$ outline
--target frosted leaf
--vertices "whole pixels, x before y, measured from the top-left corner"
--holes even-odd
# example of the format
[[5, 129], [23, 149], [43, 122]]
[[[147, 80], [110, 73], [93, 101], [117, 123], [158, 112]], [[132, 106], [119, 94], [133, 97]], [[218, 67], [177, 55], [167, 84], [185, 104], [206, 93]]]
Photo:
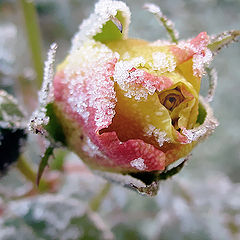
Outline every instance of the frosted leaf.
[[16, 41], [17, 29], [15, 25], [11, 23], [7, 23], [9, 24], [1, 24], [0, 27], [0, 71], [5, 74], [7, 75], [12, 73], [14, 70], [13, 65], [16, 59], [15, 58], [14, 48], [16, 43]]
[[144, 4], [144, 8], [151, 13], [153, 13], [162, 23], [169, 35], [172, 41], [172, 42], [176, 43], [178, 42], [179, 34], [175, 28], [174, 23], [165, 16], [161, 11], [160, 7], [156, 5], [151, 3], [146, 3], [148, 4]]
[[218, 78], [216, 69], [212, 68], [206, 68], [206, 71], [208, 75], [209, 87], [208, 94], [206, 98], [207, 103], [208, 102], [211, 102], [213, 99], [217, 85], [217, 82]]
[[46, 116], [46, 112], [47, 110], [46, 108], [47, 104], [53, 101], [53, 88], [52, 84], [54, 75], [54, 70], [55, 56], [57, 47], [57, 43], [53, 43], [50, 47], [50, 48], [48, 52], [48, 56], [47, 61], [45, 61], [44, 73], [43, 84], [42, 82], [42, 87], [39, 93], [39, 105], [38, 109], [33, 112], [29, 126], [29, 129], [35, 133], [37, 132], [46, 133], [43, 127], [47, 125], [49, 121], [49, 117]]
[[17, 129], [22, 128], [22, 129], [26, 127], [26, 124], [24, 120], [25, 113], [19, 105], [19, 104], [15, 98], [3, 90], [0, 90], [0, 128], [6, 128]]
[[94, 172], [98, 175], [99, 175], [112, 182], [118, 183], [119, 184], [123, 186], [131, 189], [134, 190], [143, 195], [154, 196], [157, 194], [159, 183], [154, 181], [150, 184], [149, 185], [138, 179], [129, 175], [122, 175], [122, 174], [106, 172], [98, 171], [95, 170]]
[[227, 46], [231, 43], [235, 41], [237, 41], [237, 39], [240, 35], [240, 31], [234, 30], [230, 31], [227, 31], [220, 34], [216, 36], [212, 36], [209, 43], [208, 47], [212, 52], [214, 55], [219, 52], [222, 48]]
[[[81, 201], [57, 195], [47, 195], [16, 201], [9, 202], [7, 215], [1, 218], [0, 225], [1, 229], [0, 237], [2, 235], [7, 239], [29, 240], [32, 239], [57, 239], [62, 240], [81, 239], [85, 239], [91, 235], [95, 239], [101, 239], [110, 240], [114, 238], [111, 232], [104, 223], [100, 217], [93, 215]], [[25, 211], [21, 211], [23, 207]], [[7, 238], [8, 236], [12, 238]]]
[[210, 135], [213, 131], [218, 125], [218, 121], [214, 118], [213, 113], [209, 105], [204, 100], [201, 96], [200, 99], [200, 100], [206, 110], [207, 114], [205, 119], [203, 123], [199, 126], [195, 128], [187, 130], [188, 129], [183, 129], [182, 132], [182, 134], [186, 136], [188, 140], [187, 143], [191, 143], [191, 142], [199, 140], [199, 139], [203, 139]]
[[128, 27], [130, 23], [130, 16], [131, 14], [128, 7], [127, 8], [126, 4], [120, 1], [102, 0], [101, 0], [95, 4], [95, 10], [93, 14], [91, 14], [89, 18], [83, 21], [79, 28], [79, 32], [76, 33], [72, 40], [72, 45], [71, 52], [75, 51], [75, 50], [80, 48], [83, 43], [87, 40], [92, 39], [97, 33], [101, 32], [101, 30], [104, 24], [110, 20], [111, 20], [111, 17], [115, 17], [116, 16], [118, 11], [120, 11], [124, 17], [125, 21], [123, 28], [123, 37], [125, 38], [127, 37]]
[[142, 171], [146, 169], [146, 164], [145, 166], [144, 159], [140, 157], [136, 159], [135, 159], [130, 162], [130, 165], [138, 170]]

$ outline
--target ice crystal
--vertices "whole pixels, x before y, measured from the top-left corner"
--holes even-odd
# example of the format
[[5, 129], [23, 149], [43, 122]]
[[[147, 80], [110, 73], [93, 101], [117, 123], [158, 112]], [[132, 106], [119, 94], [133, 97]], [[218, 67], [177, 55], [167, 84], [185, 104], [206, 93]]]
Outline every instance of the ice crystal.
[[92, 142], [90, 138], [86, 136], [85, 138], [85, 142], [82, 147], [82, 150], [91, 157], [95, 157], [97, 156], [101, 157], [105, 157], [105, 155], [103, 155], [103, 153], [99, 151], [99, 148]]
[[191, 143], [192, 141], [196, 141], [202, 138], [209, 136], [218, 125], [218, 121], [214, 118], [213, 113], [210, 107], [207, 103], [204, 103], [204, 99], [200, 98], [201, 102], [204, 106], [207, 112], [207, 114], [203, 124], [199, 126], [189, 130], [185, 129], [182, 130], [182, 134], [184, 134], [188, 139], [187, 143]]
[[[114, 88], [114, 84], [111, 78], [114, 64], [119, 57], [118, 53], [114, 53], [108, 48], [104, 44], [98, 43], [93, 40], [86, 42], [82, 47], [72, 53], [67, 60], [67, 64], [64, 71], [66, 79], [62, 80], [67, 86], [70, 96], [67, 101], [72, 110], [81, 116], [87, 122], [89, 115], [89, 108], [92, 108], [96, 110], [95, 117], [96, 126], [100, 128], [107, 127], [109, 123], [112, 119], [116, 111], [114, 111], [116, 99]], [[80, 58], [82, 62], [78, 62]]]
[[150, 124], [143, 130], [145, 131], [145, 135], [151, 137], [149, 136], [154, 136], [159, 145], [159, 147], [161, 147], [165, 141], [169, 141], [171, 140], [167, 137], [165, 136], [167, 135], [166, 132], [162, 131], [161, 131], [154, 126]]
[[49, 117], [46, 116], [46, 105], [53, 100], [53, 89], [52, 85], [54, 74], [54, 70], [55, 56], [57, 47], [57, 43], [53, 43], [50, 47], [49, 51], [48, 52], [48, 57], [46, 63], [45, 61], [44, 75], [42, 87], [40, 92], [39, 93], [39, 108], [35, 111], [33, 113], [31, 119], [32, 119], [30, 123], [30, 130], [36, 132], [36, 130], [39, 132], [44, 133], [43, 126], [47, 125], [49, 121]]
[[132, 160], [130, 163], [131, 166], [141, 171], [145, 170], [146, 168], [146, 164], [145, 166], [144, 159], [140, 157], [139, 158]]
[[171, 72], [175, 70], [176, 66], [176, 62], [174, 58], [174, 56], [170, 55], [166, 55], [165, 53], [161, 52], [154, 52], [153, 54], [152, 52], [153, 63], [152, 68], [153, 66], [153, 70], [157, 70], [162, 73], [165, 72]]
[[[137, 100], [139, 100], [143, 98], [147, 99], [148, 95], [153, 95], [156, 89], [151, 82], [149, 82], [145, 79], [144, 74], [144, 70], [140, 69], [136, 69], [137, 67], [144, 66], [146, 62], [144, 58], [142, 57], [138, 57], [128, 61], [120, 61], [116, 63], [115, 67], [115, 71], [113, 77], [115, 82], [116, 81], [117, 82], [121, 89], [125, 91], [125, 96], [130, 98], [133, 97]], [[134, 71], [131, 70], [134, 69]]]

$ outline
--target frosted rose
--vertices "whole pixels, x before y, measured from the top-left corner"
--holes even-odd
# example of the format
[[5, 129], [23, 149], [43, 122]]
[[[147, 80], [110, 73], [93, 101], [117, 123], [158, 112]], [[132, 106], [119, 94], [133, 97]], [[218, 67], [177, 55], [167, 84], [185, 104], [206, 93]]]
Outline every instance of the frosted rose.
[[[95, 13], [82, 23], [80, 30], [74, 38], [72, 48], [68, 56], [58, 67], [53, 83], [54, 109], [66, 138], [66, 144], [76, 153], [92, 168], [107, 171], [126, 173], [160, 171], [164, 170], [168, 165], [179, 159], [188, 155], [197, 142], [216, 127], [216, 123], [208, 118], [211, 112], [203, 101], [199, 101], [199, 92], [204, 65], [211, 61], [211, 52], [207, 47], [210, 38], [204, 31], [195, 38], [175, 44], [161, 41], [152, 42], [136, 39], [128, 39], [127, 34], [130, 12], [123, 2], [101, 1], [95, 6]], [[123, 24], [123, 34], [119, 31], [112, 21], [113, 17], [118, 18]]]

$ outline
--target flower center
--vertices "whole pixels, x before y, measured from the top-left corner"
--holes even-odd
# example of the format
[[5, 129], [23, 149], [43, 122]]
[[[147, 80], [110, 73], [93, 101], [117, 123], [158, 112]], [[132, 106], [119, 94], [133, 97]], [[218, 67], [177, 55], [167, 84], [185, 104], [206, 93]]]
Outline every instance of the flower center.
[[174, 111], [172, 110], [177, 107], [184, 99], [184, 97], [181, 92], [179, 88], [176, 87], [175, 89], [168, 90], [160, 93], [158, 96], [161, 103], [164, 106], [170, 111]]

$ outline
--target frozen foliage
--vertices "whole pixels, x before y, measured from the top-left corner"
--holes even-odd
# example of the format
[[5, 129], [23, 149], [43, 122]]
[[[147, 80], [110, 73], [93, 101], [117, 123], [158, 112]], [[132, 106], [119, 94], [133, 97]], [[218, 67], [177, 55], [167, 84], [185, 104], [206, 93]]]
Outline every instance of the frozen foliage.
[[206, 68], [206, 71], [208, 75], [209, 86], [208, 95], [207, 94], [206, 100], [207, 102], [211, 102], [213, 100], [215, 92], [217, 86], [217, 82], [218, 78], [216, 69], [214, 68]]
[[167, 31], [170, 36], [171, 40], [176, 43], [178, 42], [178, 40], [179, 34], [175, 28], [175, 24], [164, 15], [163, 14], [159, 6], [156, 5], [151, 3], [146, 3], [148, 4], [144, 4], [144, 8], [150, 12], [157, 16], [162, 23], [164, 27], [165, 27]]
[[17, 29], [15, 25], [10, 23], [1, 25], [0, 26], [0, 72], [1, 72], [7, 75], [8, 74], [12, 74], [13, 69], [13, 65], [15, 61], [15, 59], [14, 52], [13, 52], [16, 42]]
[[[7, 216], [0, 222], [1, 229], [5, 230], [0, 231], [2, 236], [1, 240], [14, 239], [22, 240], [31, 239], [57, 239], [61, 240], [82, 239], [86, 239], [86, 237], [90, 237], [93, 239], [102, 239], [109, 240], [113, 239], [113, 236], [100, 217], [90, 211], [83, 203], [78, 200], [61, 196], [55, 196], [47, 195], [20, 201], [12, 202], [9, 204]], [[41, 225], [41, 228], [37, 227]], [[21, 230], [19, 235], [19, 230]]]
[[94, 36], [101, 31], [102, 26], [108, 21], [111, 20], [111, 17], [115, 17], [118, 12], [121, 12], [125, 20], [123, 28], [123, 36], [126, 36], [128, 31], [128, 26], [130, 22], [130, 14], [131, 16], [129, 9], [126, 5], [125, 3], [118, 1], [104, 0], [100, 0], [95, 6], [95, 13], [91, 14], [89, 18], [83, 21], [79, 28], [79, 32], [76, 33], [72, 41], [72, 47], [71, 52], [75, 51], [75, 50], [80, 48], [84, 41], [91, 39]]
[[0, 128], [13, 128], [11, 129], [25, 128], [26, 124], [24, 120], [24, 117], [25, 113], [19, 105], [16, 99], [3, 90], [0, 90]]
[[51, 102], [53, 99], [53, 90], [52, 85], [54, 74], [54, 70], [55, 56], [57, 47], [57, 43], [53, 43], [50, 47], [49, 51], [48, 52], [48, 56], [47, 61], [45, 61], [44, 73], [43, 84], [42, 82], [42, 87], [39, 93], [39, 108], [32, 114], [30, 126], [30, 130], [36, 132], [36, 130], [42, 133], [46, 132], [42, 129], [44, 128], [42, 127], [47, 125], [49, 121], [49, 117], [46, 116], [46, 108], [47, 104]]

